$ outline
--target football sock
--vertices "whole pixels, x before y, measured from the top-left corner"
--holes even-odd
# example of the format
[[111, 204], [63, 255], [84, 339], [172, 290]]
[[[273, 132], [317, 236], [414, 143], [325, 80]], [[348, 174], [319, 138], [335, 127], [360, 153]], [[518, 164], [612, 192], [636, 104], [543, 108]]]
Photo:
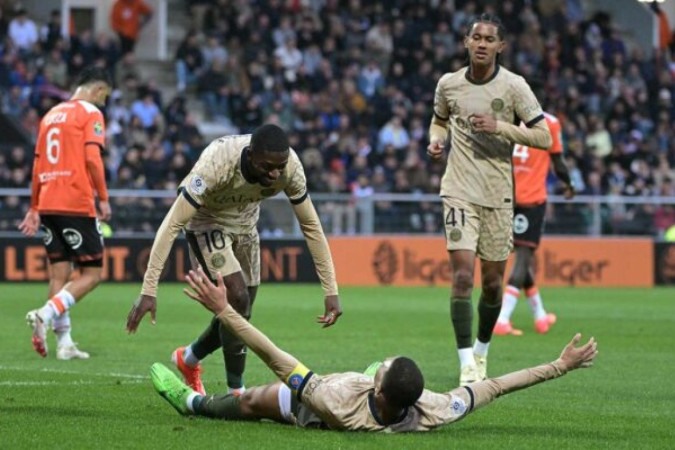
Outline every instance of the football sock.
[[503, 297], [502, 302], [501, 310], [497, 321], [501, 323], [508, 323], [516, 307], [519, 294], [519, 289], [511, 285], [507, 285], [505, 289]]
[[75, 304], [75, 300], [71, 293], [63, 289], [51, 298], [51, 299], [47, 301], [43, 307], [39, 309], [38, 314], [45, 324], [50, 324], [54, 318], [62, 314]]
[[545, 317], [546, 317], [546, 312], [543, 306], [543, 303], [537, 287], [534, 286], [527, 289], [526, 292], [527, 299], [533, 315], [536, 321]]
[[475, 361], [473, 348], [469, 347], [470, 348], [462, 348], [458, 349], [458, 354], [460, 361], [460, 367], [464, 367], [476, 364]]
[[245, 369], [246, 357], [246, 348], [242, 340], [236, 336], [222, 324], [220, 331], [221, 344], [224, 357], [226, 372], [226, 378], [228, 387], [232, 389], [238, 389], [244, 387], [243, 374]]
[[193, 392], [189, 394], [186, 400], [188, 410], [194, 413], [195, 411], [195, 402], [199, 402], [203, 396], [197, 392]]
[[488, 342], [486, 343], [482, 342], [478, 339], [476, 339], [476, 340], [473, 347], [473, 353], [478, 356], [482, 357], [486, 357], [487, 356], [490, 343]]
[[200, 359], [196, 357], [192, 349], [192, 344], [187, 346], [186, 345], [183, 355], [183, 360], [187, 366], [194, 367], [195, 367], [200, 363]]
[[62, 314], [54, 319], [52, 325], [57, 338], [57, 347], [68, 347], [74, 345], [71, 335], [71, 325], [70, 316], [68, 310]]
[[193, 400], [192, 405], [194, 412], [199, 415], [214, 418], [219, 418], [225, 420], [255, 420], [244, 416], [241, 411], [240, 404], [240, 397], [229, 394], [226, 395], [220, 394], [218, 395], [196, 396]]
[[197, 340], [190, 345], [191, 352], [198, 360], [202, 360], [221, 347], [221, 341], [219, 331], [221, 324], [218, 318], [214, 317], [209, 325], [199, 337]]
[[473, 313], [471, 299], [469, 298], [460, 298], [456, 297], [451, 299], [450, 306], [451, 319], [453, 324], [457, 347], [458, 349], [471, 348], [472, 328]]
[[492, 305], [487, 303], [481, 295], [478, 306], [478, 313], [479, 317], [478, 324], [478, 330], [477, 337], [479, 341], [487, 343], [491, 340], [493, 330], [501, 310], [501, 304], [499, 303]]

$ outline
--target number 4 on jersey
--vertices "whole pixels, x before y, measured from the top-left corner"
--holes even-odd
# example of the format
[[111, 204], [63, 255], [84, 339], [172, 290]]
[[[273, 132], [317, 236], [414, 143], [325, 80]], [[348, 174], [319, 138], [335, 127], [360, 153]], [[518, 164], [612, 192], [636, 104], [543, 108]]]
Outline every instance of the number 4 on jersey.
[[523, 164], [526, 162], [529, 157], [529, 148], [530, 147], [518, 144], [514, 147], [513, 153], [513, 157], [516, 158], [520, 158], [520, 162]]

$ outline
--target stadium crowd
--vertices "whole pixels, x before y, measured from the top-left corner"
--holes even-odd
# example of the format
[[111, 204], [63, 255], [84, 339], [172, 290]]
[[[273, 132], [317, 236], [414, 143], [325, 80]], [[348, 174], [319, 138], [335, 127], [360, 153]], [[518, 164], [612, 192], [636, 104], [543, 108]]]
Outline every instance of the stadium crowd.
[[[133, 52], [122, 53], [114, 34], [87, 30], [63, 37], [60, 13], [54, 10], [48, 23], [37, 24], [25, 9], [0, 10], [0, 103], [3, 113], [16, 119], [30, 134], [35, 134], [40, 118], [53, 104], [68, 98], [71, 79], [86, 65], [95, 64], [109, 69], [117, 84], [106, 109], [108, 139], [107, 172], [110, 189], [174, 189], [206, 143], [186, 102], [189, 97], [201, 99], [200, 116], [246, 133], [263, 122], [275, 122], [290, 132], [292, 146], [301, 155], [311, 192], [352, 193], [351, 205], [324, 203], [320, 210], [329, 232], [354, 232], [361, 200], [375, 193], [437, 193], [445, 164], [428, 162], [425, 151], [435, 84], [443, 73], [456, 70], [466, 63], [462, 40], [471, 17], [481, 10], [501, 15], [511, 43], [499, 62], [527, 78], [546, 110], [562, 119], [566, 159], [579, 194], [618, 196], [675, 196], [675, 70], [669, 63], [670, 48], [644, 49], [626, 42], [608, 14], [598, 13], [587, 19], [579, 0], [526, 1], [430, 0], [257, 0], [184, 0], [192, 24], [175, 54], [176, 96], [168, 100], [154, 80], [141, 78]], [[609, 204], [602, 208], [602, 232], [658, 235], [675, 223], [674, 206]], [[376, 231], [441, 232], [440, 203], [376, 203]], [[155, 200], [131, 198], [113, 199], [114, 229], [154, 230], [168, 204], [158, 209]], [[0, 152], [0, 187], [28, 187], [30, 180], [32, 148], [16, 147]], [[549, 233], [588, 233], [592, 208], [572, 204], [549, 208]], [[1, 198], [0, 229], [13, 229], [13, 212], [25, 207], [16, 198]], [[556, 178], [550, 178], [549, 192], [556, 193]]]

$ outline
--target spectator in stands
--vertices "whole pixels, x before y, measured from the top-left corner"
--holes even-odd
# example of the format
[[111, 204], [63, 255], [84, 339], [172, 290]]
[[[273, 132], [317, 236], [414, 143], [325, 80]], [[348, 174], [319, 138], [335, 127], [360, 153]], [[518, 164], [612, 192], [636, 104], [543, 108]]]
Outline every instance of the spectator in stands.
[[177, 50], [176, 57], [176, 66], [177, 88], [179, 92], [183, 92], [187, 87], [195, 85], [203, 70], [204, 62], [203, 55], [198, 43], [198, 33], [190, 29]]
[[15, 10], [15, 18], [9, 23], [8, 34], [14, 46], [24, 55], [30, 54], [35, 50], [34, 47], [39, 40], [38, 28], [35, 22], [29, 18], [27, 12], [23, 7], [20, 7]]
[[122, 54], [133, 52], [142, 28], [149, 22], [152, 16], [153, 12], [152, 8], [142, 0], [116, 0], [112, 7], [110, 19], [112, 28], [118, 35]]

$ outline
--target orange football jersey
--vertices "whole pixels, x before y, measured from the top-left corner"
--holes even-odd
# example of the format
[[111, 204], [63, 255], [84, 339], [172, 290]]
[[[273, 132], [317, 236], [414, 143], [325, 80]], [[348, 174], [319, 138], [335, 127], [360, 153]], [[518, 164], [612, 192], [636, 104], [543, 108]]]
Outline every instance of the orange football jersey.
[[96, 213], [94, 197], [95, 191], [92, 180], [87, 169], [87, 152], [97, 151], [96, 157], [101, 158], [99, 149], [93, 148], [86, 149], [87, 144], [93, 143], [103, 148], [105, 141], [105, 126], [103, 116], [100, 110], [92, 104], [81, 100], [74, 100], [60, 103], [49, 111], [41, 121], [35, 151], [35, 157], [33, 168], [32, 202], [31, 207], [42, 213], [85, 215], [89, 217], [96, 217]]
[[546, 180], [550, 166], [550, 154], [562, 153], [562, 146], [561, 125], [556, 117], [548, 113], [544, 113], [547, 124], [551, 133], [553, 142], [551, 147], [548, 151], [521, 145], [515, 145], [512, 156], [515, 180], [515, 196], [517, 205], [534, 205], [544, 203], [547, 197]]

